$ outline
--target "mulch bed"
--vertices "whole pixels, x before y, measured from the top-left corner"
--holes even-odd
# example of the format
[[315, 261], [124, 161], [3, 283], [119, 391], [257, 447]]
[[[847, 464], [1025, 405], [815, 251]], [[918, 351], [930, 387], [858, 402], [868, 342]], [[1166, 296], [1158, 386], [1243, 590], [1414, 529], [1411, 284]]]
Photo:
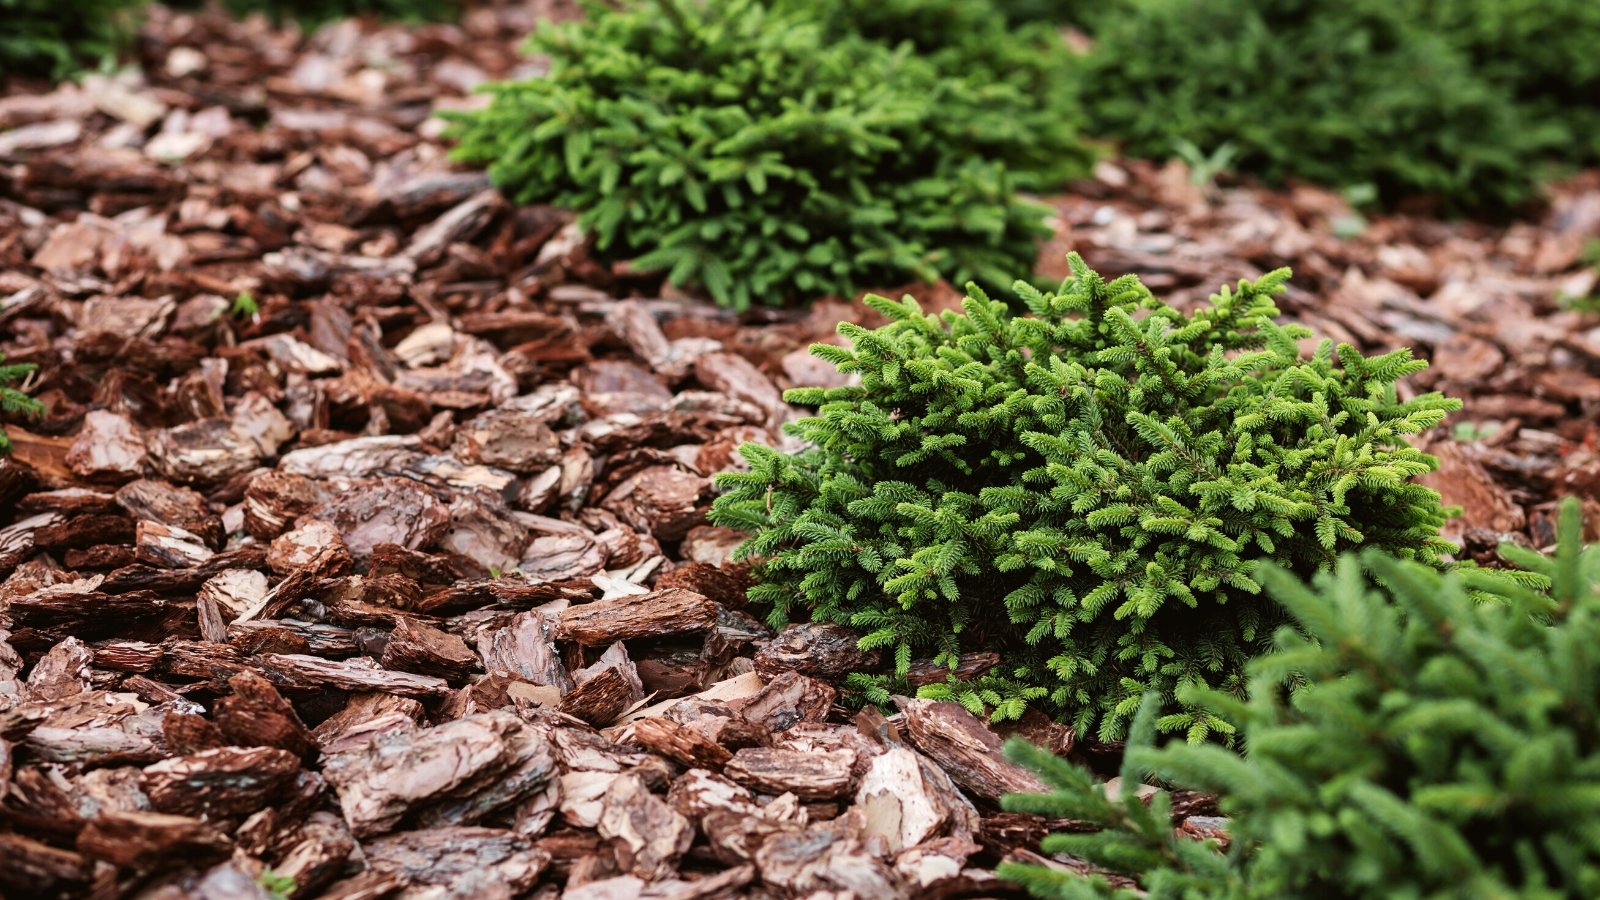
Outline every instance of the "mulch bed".
[[[741, 441], [784, 441], [782, 389], [839, 377], [803, 352], [842, 319], [871, 323], [859, 303], [736, 316], [662, 289], [656, 278], [593, 259], [567, 212], [511, 206], [478, 174], [449, 165], [436, 109], [470, 106], [473, 85], [538, 69], [513, 51], [536, 11], [480, 9], [459, 26], [392, 27], [345, 21], [309, 37], [255, 22], [156, 11], [141, 44], [145, 73], [55, 88], [15, 85], [0, 101], [0, 351], [41, 368], [29, 391], [50, 407], [45, 418], [6, 424], [16, 449], [0, 463], [0, 882], [5, 896], [258, 897], [264, 868], [295, 880], [294, 897], [955, 897], [1011, 894], [991, 873], [998, 860], [1027, 857], [1049, 822], [998, 811], [997, 797], [1039, 784], [999, 756], [1000, 735], [1017, 731], [1064, 752], [1075, 736], [1038, 716], [996, 733], [955, 705], [906, 700], [892, 716], [840, 706], [837, 679], [872, 661], [838, 628], [799, 625], [774, 636], [744, 601], [748, 569], [727, 559], [739, 536], [704, 523], [715, 474], [733, 468]], [[1297, 269], [1285, 312], [1372, 353], [1412, 345], [1435, 364], [1409, 386], [1463, 396], [1472, 439], [1426, 438], [1443, 467], [1427, 481], [1465, 510], [1450, 535], [1481, 560], [1502, 540], [1548, 546], [1554, 500], [1576, 493], [1600, 515], [1600, 317], [1564, 310], [1555, 297], [1595, 292], [1583, 242], [1600, 234], [1600, 172], [1561, 184], [1542, 219], [1502, 227], [1395, 216], [1362, 223], [1328, 191], [1194, 187], [1183, 168], [1121, 162], [1056, 199], [1060, 234], [1041, 256], [1048, 267], [1074, 248], [1104, 273], [1134, 272], [1180, 303], [1283, 264]], [[1188, 832], [1215, 832], [1206, 797], [1180, 797]], [[954, 304], [954, 291], [914, 287], [929, 306]]]

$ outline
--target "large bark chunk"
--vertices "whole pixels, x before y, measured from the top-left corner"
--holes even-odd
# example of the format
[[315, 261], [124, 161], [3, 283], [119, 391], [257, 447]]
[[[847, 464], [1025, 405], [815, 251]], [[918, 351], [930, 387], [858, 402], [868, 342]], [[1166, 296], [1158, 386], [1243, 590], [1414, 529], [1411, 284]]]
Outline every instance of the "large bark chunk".
[[823, 622], [788, 626], [772, 641], [758, 651], [755, 657], [756, 668], [765, 676], [774, 677], [787, 670], [822, 679], [836, 679], [853, 672], [870, 671], [881, 663], [881, 651], [862, 651], [858, 646], [859, 634], [842, 626]]
[[1045, 793], [1049, 789], [1035, 776], [1004, 758], [1002, 741], [969, 712], [956, 703], [901, 699], [900, 704], [905, 714], [908, 733], [913, 743], [943, 768], [955, 782], [979, 797], [996, 801], [1006, 793]]
[[592, 646], [624, 640], [707, 630], [716, 622], [715, 604], [704, 596], [683, 590], [674, 589], [605, 600], [571, 607], [562, 613], [556, 636]]
[[430, 829], [397, 834], [364, 844], [362, 849], [368, 868], [377, 874], [395, 876], [401, 883], [417, 887], [428, 886], [446, 891], [445, 897], [516, 897], [532, 889], [550, 859], [526, 838], [506, 830], [474, 827], [455, 827]]
[[316, 749], [310, 733], [294, 709], [268, 680], [252, 672], [244, 672], [230, 678], [227, 683], [234, 693], [217, 699], [213, 710], [219, 731], [231, 742], [241, 746], [269, 746], [285, 750], [297, 758], [309, 759]]
[[460, 637], [438, 629], [416, 620], [399, 616], [382, 655], [382, 664], [388, 668], [448, 678], [461, 678], [478, 665], [478, 658]]
[[746, 748], [738, 751], [723, 771], [730, 779], [753, 789], [772, 794], [793, 793], [801, 798], [819, 800], [836, 798], [848, 792], [853, 784], [853, 770], [857, 757], [853, 750], [843, 748], [825, 752], [812, 752], [771, 748]]
[[273, 747], [231, 748], [204, 751], [190, 756], [176, 757], [145, 767], [142, 787], [156, 810], [166, 812], [208, 817], [224, 817], [251, 813], [276, 799], [278, 793], [300, 773], [299, 759], [293, 754]]
[[[537, 755], [540, 741], [524, 734], [526, 727], [508, 712], [496, 711], [471, 716], [430, 729], [382, 733], [370, 744], [330, 754], [325, 765], [326, 778], [337, 788], [343, 813], [354, 834], [361, 838], [389, 830], [409, 813], [472, 795], [525, 760], [525, 752]], [[529, 793], [553, 774], [553, 761], [540, 772], [543, 778], [527, 778], [524, 785]], [[504, 797], [507, 804], [521, 797]]]
[[325, 685], [356, 691], [375, 690], [416, 697], [441, 696], [449, 692], [449, 683], [440, 678], [384, 669], [378, 663], [366, 658], [342, 661], [332, 661], [302, 654], [284, 654], [268, 653], [261, 656], [261, 661], [292, 680], [311, 685]]
[[195, 862], [218, 858], [228, 853], [232, 842], [216, 827], [197, 817], [149, 812], [121, 812], [103, 814], [90, 821], [78, 838], [77, 847], [84, 854], [122, 866], [136, 866], [171, 862], [179, 859]]
[[597, 827], [600, 834], [611, 840], [620, 867], [638, 876], [653, 880], [665, 877], [672, 872], [675, 862], [690, 847], [694, 832], [690, 822], [649, 791], [642, 779], [635, 775], [625, 775], [611, 781], [602, 800], [602, 810]]
[[449, 526], [448, 507], [417, 482], [403, 478], [384, 478], [371, 483], [360, 484], [309, 511], [307, 516], [330, 523], [338, 529], [353, 555], [359, 560], [368, 559], [377, 544], [392, 543], [411, 549], [417, 549], [431, 545], [444, 535]]

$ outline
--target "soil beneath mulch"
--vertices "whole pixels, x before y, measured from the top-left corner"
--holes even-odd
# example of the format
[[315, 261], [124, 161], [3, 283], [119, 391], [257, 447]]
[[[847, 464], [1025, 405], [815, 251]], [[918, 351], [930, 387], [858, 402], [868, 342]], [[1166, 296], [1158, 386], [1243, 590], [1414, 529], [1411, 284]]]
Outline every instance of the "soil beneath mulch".
[[[740, 441], [782, 442], [783, 388], [838, 379], [803, 350], [844, 319], [871, 323], [863, 306], [842, 302], [737, 317], [592, 256], [567, 212], [511, 206], [480, 174], [451, 167], [436, 110], [471, 106], [473, 85], [539, 70], [513, 50], [539, 10], [479, 9], [461, 25], [405, 29], [345, 21], [309, 37], [254, 22], [155, 11], [141, 44], [145, 72], [56, 88], [14, 84], [0, 102], [0, 352], [41, 369], [27, 387], [49, 414], [5, 423], [16, 449], [0, 465], [0, 878], [5, 896], [264, 896], [265, 870], [294, 880], [293, 897], [995, 896], [1012, 892], [991, 873], [1001, 859], [1026, 858], [1050, 822], [998, 811], [997, 797], [1039, 784], [999, 756], [1000, 735], [1016, 731], [1066, 752], [1075, 736], [1038, 717], [996, 732], [954, 705], [904, 700], [893, 715], [842, 708], [835, 685], [843, 673], [876, 663], [838, 629], [799, 625], [774, 636], [744, 600], [748, 571], [727, 559], [739, 536], [703, 523], [715, 474], [736, 467]], [[1156, 292], [1182, 303], [1284, 264], [1297, 272], [1283, 309], [1323, 334], [1375, 353], [1409, 345], [1435, 364], [1406, 387], [1462, 396], [1466, 409], [1425, 441], [1442, 464], [1429, 483], [1464, 510], [1449, 534], [1480, 560], [1502, 541], [1548, 546], [1555, 499], [1575, 493], [1600, 514], [1600, 317], [1563, 309], [1557, 297], [1597, 291], [1584, 240], [1600, 236], [1600, 172], [1559, 185], [1539, 219], [1502, 227], [1393, 216], [1365, 222], [1328, 191], [1195, 187], [1182, 167], [1112, 162], [1054, 202], [1059, 234], [1041, 257], [1059, 273], [1068, 248], [1105, 273], [1139, 272]], [[1216, 832], [1207, 798], [1180, 797], [1180, 819], [1191, 834]], [[912, 288], [931, 307], [956, 303], [949, 286]]]

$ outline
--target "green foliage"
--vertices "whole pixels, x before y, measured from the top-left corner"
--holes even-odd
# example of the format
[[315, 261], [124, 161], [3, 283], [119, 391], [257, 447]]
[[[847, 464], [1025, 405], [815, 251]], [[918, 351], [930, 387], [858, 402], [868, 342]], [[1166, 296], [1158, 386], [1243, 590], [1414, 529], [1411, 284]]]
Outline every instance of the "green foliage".
[[937, 277], [998, 283], [1005, 273], [1031, 268], [1034, 242], [1045, 233], [1043, 211], [1015, 194], [1085, 165], [1088, 154], [1066, 128], [1018, 128], [1037, 119], [1037, 102], [1016, 81], [946, 71], [933, 58], [829, 28], [810, 8], [768, 7], [755, 0], [643, 0], [620, 9], [591, 4], [587, 20], [542, 27], [528, 48], [551, 59], [546, 77], [494, 86], [490, 108], [457, 118], [458, 158], [488, 165], [490, 176], [520, 202], [551, 203], [576, 209], [602, 251], [663, 272], [674, 285], [702, 288], [722, 304], [776, 303]]
[[238, 319], [251, 319], [259, 315], [260, 308], [259, 303], [250, 291], [241, 291], [231, 303], [229, 312], [231, 316]]
[[1026, 188], [1045, 187], [1082, 175], [1088, 158], [1079, 146], [1077, 135], [1085, 122], [1076, 93], [1072, 58], [1056, 29], [1040, 25], [1008, 25], [1000, 4], [989, 0], [769, 0], [769, 5], [802, 11], [821, 20], [826, 41], [861, 37], [893, 47], [907, 43], [946, 77], [975, 81], [995, 92], [1003, 84], [1009, 96], [1007, 117], [986, 123], [985, 139], [993, 145], [1006, 145], [1007, 161]]
[[[860, 378], [860, 387], [791, 390], [789, 400], [821, 408], [789, 429], [812, 446], [793, 455], [755, 444], [742, 447], [750, 471], [724, 475], [711, 520], [753, 533], [739, 555], [764, 558], [751, 599], [770, 604], [775, 626], [801, 614], [862, 629], [862, 646], [890, 649], [901, 676], [918, 653], [953, 667], [961, 651], [999, 650], [1005, 667], [977, 682], [924, 687], [923, 696], [948, 697], [1006, 719], [1035, 703], [1071, 715], [1077, 728], [1116, 739], [1146, 693], [1169, 705], [1180, 682], [1235, 689], [1247, 659], [1269, 641], [1277, 608], [1255, 597], [1254, 561], [1272, 558], [1306, 573], [1331, 564], [1340, 551], [1365, 544], [1433, 563], [1453, 548], [1436, 533], [1446, 516], [1434, 492], [1409, 481], [1436, 464], [1405, 441], [1460, 405], [1436, 394], [1397, 401], [1394, 382], [1425, 367], [1405, 349], [1367, 360], [1351, 347], [1324, 343], [1307, 359], [1296, 344], [1308, 331], [1272, 322], [1287, 269], [1219, 291], [1209, 307], [1187, 316], [1155, 299], [1132, 275], [1106, 282], [1073, 254], [1072, 275], [1056, 293], [1015, 285], [1032, 316], [1023, 316], [971, 286], [961, 314], [927, 315], [911, 300], [867, 299], [892, 322], [876, 330], [841, 324], [855, 348], [814, 345], [813, 354]], [[1172, 708], [1159, 724], [1201, 740], [1227, 724], [1197, 711]], [[872, 680], [858, 677], [850, 685], [872, 699]]]
[[0, 0], [0, 77], [11, 75], [35, 75], [58, 79], [115, 58], [131, 47], [145, 0], [73, 0], [63, 3], [58, 0]]
[[[1552, 559], [1512, 546], [1502, 553], [1526, 569], [1519, 584], [1468, 568], [1445, 573], [1369, 551], [1306, 583], [1279, 568], [1264, 565], [1259, 577], [1299, 628], [1279, 631], [1274, 650], [1250, 664], [1248, 702], [1197, 690], [1192, 699], [1240, 727], [1243, 755], [1215, 746], [1152, 746], [1153, 705], [1141, 709], [1124, 767], [1125, 784], [1155, 775], [1176, 786], [1217, 793], [1229, 819], [1230, 853], [1172, 834], [1167, 794], [1157, 794], [1148, 809], [1136, 800], [1109, 801], [1091, 775], [1022, 742], [1007, 751], [1042, 774], [1054, 793], [1006, 798], [1007, 808], [1075, 818], [1105, 827], [1098, 833], [1051, 836], [1043, 845], [1137, 879], [1151, 898], [1397, 897], [1582, 898], [1600, 896], [1600, 611], [1600, 547], [1582, 548], [1579, 503], [1568, 500], [1561, 509], [1558, 550]], [[1139, 894], [1112, 890], [1104, 880], [1007, 865], [1000, 873], [1046, 898], [1128, 897]]]
[[1421, 5], [1427, 26], [1443, 36], [1470, 59], [1474, 70], [1498, 84], [1508, 85], [1519, 104], [1526, 105], [1535, 118], [1565, 129], [1561, 148], [1563, 159], [1588, 165], [1600, 161], [1600, 53], [1596, 52], [1596, 36], [1600, 34], [1600, 5], [1588, 0], [1410, 0]]
[[[0, 352], [0, 413], [30, 415], [41, 415], [45, 410], [40, 402], [25, 394], [14, 385], [22, 380], [36, 369], [36, 365], [31, 363], [21, 364], [4, 364], [4, 354]], [[0, 431], [0, 453], [10, 449], [10, 443], [2, 428]]]
[[266, 868], [258, 875], [256, 880], [266, 894], [274, 900], [288, 900], [293, 894], [297, 886], [295, 880], [292, 876], [277, 872], [270, 868]]
[[[1424, 0], [1126, 0], [1094, 20], [1095, 51], [1084, 59], [1084, 97], [1097, 133], [1124, 140], [1130, 153], [1158, 157], [1171, 156], [1177, 140], [1185, 139], [1207, 154], [1228, 143], [1237, 149], [1236, 166], [1276, 182], [1293, 176], [1335, 187], [1371, 184], [1386, 203], [1416, 194], [1434, 197], [1453, 210], [1497, 209], [1532, 197], [1546, 156], [1567, 153], [1575, 137], [1557, 116], [1518, 101], [1516, 84], [1479, 58], [1500, 52], [1500, 31], [1487, 25], [1481, 38], [1462, 33], [1478, 10], [1588, 6], [1587, 0], [1443, 0], [1439, 6], [1457, 6], [1464, 14], [1445, 18]], [[1596, 67], [1591, 30], [1574, 29], [1562, 44], [1587, 55], [1583, 70]], [[1544, 83], [1534, 69], [1512, 61], [1520, 76]], [[1527, 51], [1535, 57], [1544, 47], [1530, 36]], [[1560, 71], [1563, 64], [1541, 60], [1541, 69]], [[1522, 21], [1514, 11], [1492, 18]]]

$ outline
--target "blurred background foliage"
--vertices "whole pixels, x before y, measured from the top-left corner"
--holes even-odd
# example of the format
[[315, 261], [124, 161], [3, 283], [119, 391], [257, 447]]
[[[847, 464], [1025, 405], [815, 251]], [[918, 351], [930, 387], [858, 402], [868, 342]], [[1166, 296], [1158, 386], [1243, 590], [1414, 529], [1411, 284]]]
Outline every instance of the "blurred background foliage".
[[[1502, 215], [1537, 199], [1541, 182], [1565, 169], [1600, 163], [1600, 4], [1589, 0], [1096, 0], [765, 0], [770, 6], [809, 11], [834, 35], [851, 34], [890, 44], [909, 41], [919, 55], [959, 63], [970, 76], [1016, 84], [1039, 97], [1030, 127], [1073, 128], [1141, 157], [1166, 158], [1186, 151], [1228, 158], [1230, 171], [1277, 183], [1292, 178], [1357, 191], [1388, 207], [1410, 203], [1448, 213]], [[144, 0], [0, 0], [0, 75], [54, 80], [127, 58]], [[473, 0], [208, 0], [235, 14], [259, 12], [312, 27], [341, 16], [359, 14], [413, 21], [453, 19]], [[614, 9], [633, 0], [609, 0]]]

